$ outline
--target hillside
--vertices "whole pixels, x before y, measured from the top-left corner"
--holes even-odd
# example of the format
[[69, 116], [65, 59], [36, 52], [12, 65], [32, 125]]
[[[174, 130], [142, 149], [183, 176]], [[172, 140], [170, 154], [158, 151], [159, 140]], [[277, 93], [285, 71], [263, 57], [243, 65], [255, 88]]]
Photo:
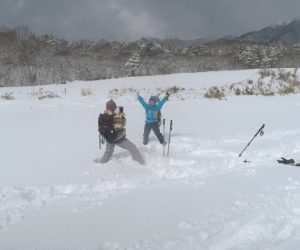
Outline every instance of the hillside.
[[108, 41], [104, 40], [96, 41], [85, 40], [79, 41], [68, 41], [49, 35], [38, 36], [34, 34], [25, 26], [12, 29], [1, 29], [0, 34], [0, 87], [13, 86], [31, 86], [64, 83], [76, 80], [97, 80], [133, 76], [159, 75], [177, 73], [188, 73], [212, 71], [265, 68], [298, 68], [300, 64], [300, 50], [298, 44], [282, 43], [271, 40], [267, 42], [257, 41], [236, 37], [229, 37], [213, 41], [195, 40], [189, 40], [144, 38], [133, 42], [119, 41]]
[[245, 34], [240, 37], [243, 39], [248, 40], [254, 42], [275, 43], [273, 42], [279, 43], [293, 45], [291, 44], [296, 44], [300, 42], [300, 19], [295, 19], [289, 22], [284, 22], [279, 24], [266, 27], [259, 31], [250, 32]]

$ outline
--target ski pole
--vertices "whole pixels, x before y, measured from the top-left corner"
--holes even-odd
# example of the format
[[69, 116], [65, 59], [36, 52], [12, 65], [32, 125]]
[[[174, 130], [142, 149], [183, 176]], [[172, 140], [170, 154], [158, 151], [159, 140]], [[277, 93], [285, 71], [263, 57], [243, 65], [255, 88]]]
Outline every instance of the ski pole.
[[254, 136], [251, 140], [239, 155], [239, 157], [241, 157], [243, 153], [248, 147], [258, 134], [260, 133], [261, 137], [264, 133], [263, 130], [265, 126], [265, 125], [264, 123]]
[[101, 151], [101, 147], [102, 141], [101, 134], [99, 132], [99, 148]]
[[171, 119], [170, 122], [169, 137], [168, 144], [167, 157], [169, 157], [170, 142], [171, 140], [171, 133], [173, 128], [173, 124]]
[[100, 145], [105, 143], [105, 139], [99, 132], [99, 145], [100, 151], [102, 147], [102, 146]]
[[165, 148], [166, 144], [165, 139], [165, 119], [163, 119], [163, 141], [164, 139], [163, 146], [163, 157], [165, 157]]

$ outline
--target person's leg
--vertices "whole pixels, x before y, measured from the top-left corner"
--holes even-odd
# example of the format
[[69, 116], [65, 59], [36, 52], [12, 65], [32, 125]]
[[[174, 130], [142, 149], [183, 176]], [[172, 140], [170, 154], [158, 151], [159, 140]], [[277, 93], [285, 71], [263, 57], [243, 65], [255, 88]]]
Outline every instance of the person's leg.
[[106, 141], [106, 148], [105, 152], [100, 161], [100, 163], [105, 163], [109, 161], [114, 151], [115, 145], [114, 143], [110, 143]]
[[129, 140], [126, 138], [122, 140], [121, 141], [116, 143], [118, 146], [129, 151], [132, 157], [132, 159], [138, 162], [143, 165], [145, 164], [145, 162], [141, 154], [137, 148], [135, 144], [134, 144]]
[[152, 123], [151, 126], [152, 124], [152, 129], [158, 139], [161, 144], [164, 144], [165, 142], [163, 136], [160, 131], [159, 126], [159, 124], [157, 123]]
[[144, 129], [143, 140], [143, 144], [146, 145], [147, 145], [149, 141], [149, 137], [151, 130], [151, 124], [145, 123]]

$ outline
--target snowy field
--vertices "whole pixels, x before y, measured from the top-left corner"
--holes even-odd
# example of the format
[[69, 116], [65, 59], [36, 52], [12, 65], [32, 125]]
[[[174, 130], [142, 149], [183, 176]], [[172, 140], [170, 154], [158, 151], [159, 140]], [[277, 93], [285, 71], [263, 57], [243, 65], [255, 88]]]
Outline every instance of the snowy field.
[[[151, 133], [148, 146], [142, 145], [144, 111], [131, 92], [115, 99], [123, 107], [127, 118], [127, 137], [137, 145], [146, 160], [145, 167], [133, 162], [128, 153], [117, 148], [112, 160], [104, 165], [94, 163], [94, 159], [101, 157], [104, 151], [99, 149], [97, 126], [98, 114], [102, 111], [112, 89], [130, 88], [141, 89], [147, 99], [159, 88], [166, 88], [174, 86], [197, 89], [240, 82], [258, 75], [258, 70], [246, 70], [129, 78], [87, 82], [75, 82], [64, 85], [42, 86], [43, 91], [52, 91], [62, 98], [39, 100], [35, 94], [41, 87], [0, 88], [0, 96], [7, 92], [13, 92], [14, 100], [0, 99], [0, 170], [0, 249], [95, 250], [174, 250], [275, 249], [298, 250], [300, 243], [300, 167], [277, 164], [277, 160], [282, 156], [300, 161], [300, 95], [263, 97], [259, 96], [231, 96], [224, 100], [197, 98], [178, 99], [172, 96], [161, 112], [169, 125], [170, 118], [174, 124], [169, 160], [162, 157], [162, 147]], [[262, 124], [266, 124], [264, 136], [256, 138], [240, 159], [238, 155]], [[82, 88], [89, 88], [93, 95], [81, 96]], [[250, 163], [242, 163], [246, 158]]]

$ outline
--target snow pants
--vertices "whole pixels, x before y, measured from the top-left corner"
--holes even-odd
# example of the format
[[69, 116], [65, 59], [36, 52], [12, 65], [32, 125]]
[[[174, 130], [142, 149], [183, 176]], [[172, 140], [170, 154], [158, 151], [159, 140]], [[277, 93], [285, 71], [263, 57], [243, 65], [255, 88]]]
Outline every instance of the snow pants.
[[157, 122], [153, 122], [155, 123], [145, 123], [143, 138], [143, 144], [146, 145], [147, 145], [149, 141], [149, 136], [152, 129], [154, 133], [158, 139], [161, 144], [164, 144], [165, 142], [163, 136], [160, 131], [159, 127], [159, 123]]
[[104, 154], [100, 161], [100, 163], [105, 163], [109, 161], [114, 151], [114, 149], [116, 145], [124, 149], [129, 151], [131, 155], [132, 159], [138, 162], [143, 165], [145, 164], [145, 162], [141, 154], [135, 145], [131, 141], [126, 138], [125, 138], [120, 141], [114, 143], [106, 142], [106, 149]]

